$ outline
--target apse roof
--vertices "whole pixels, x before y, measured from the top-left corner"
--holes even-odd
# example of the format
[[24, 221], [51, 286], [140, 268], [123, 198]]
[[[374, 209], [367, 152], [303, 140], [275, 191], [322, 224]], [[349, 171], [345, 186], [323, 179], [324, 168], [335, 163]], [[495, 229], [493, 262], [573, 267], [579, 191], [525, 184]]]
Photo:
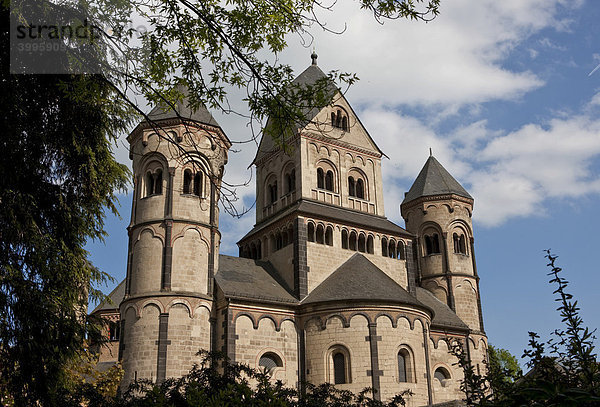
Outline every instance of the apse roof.
[[113, 310], [118, 309], [120, 302], [122, 301], [125, 294], [125, 279], [107, 296], [111, 300], [106, 300], [100, 303], [91, 313], [95, 313], [100, 311]]
[[301, 303], [306, 304], [335, 301], [372, 301], [404, 304], [426, 309], [430, 309], [414, 297], [360, 253], [356, 253], [316, 287], [310, 293]]
[[438, 299], [429, 291], [420, 287], [416, 287], [416, 298], [435, 312], [432, 322], [433, 327], [451, 328], [468, 329], [468, 327], [447, 305]]
[[472, 197], [448, 171], [431, 155], [426, 162], [410, 189], [406, 194], [403, 203], [411, 201], [421, 197], [429, 196], [455, 194], [467, 198], [472, 199]]

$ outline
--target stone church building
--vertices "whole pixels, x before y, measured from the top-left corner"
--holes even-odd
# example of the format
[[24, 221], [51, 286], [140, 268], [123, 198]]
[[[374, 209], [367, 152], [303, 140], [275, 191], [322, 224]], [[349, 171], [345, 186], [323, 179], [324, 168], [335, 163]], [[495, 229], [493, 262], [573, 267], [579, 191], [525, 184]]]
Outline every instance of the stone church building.
[[[191, 111], [184, 100], [173, 109], [156, 107], [148, 114], [152, 122], [142, 121], [128, 137], [134, 174], [134, 196], [130, 222], [126, 279], [109, 295], [118, 307], [103, 302], [93, 312], [110, 320], [109, 344], [101, 349], [101, 361], [106, 364], [121, 360], [125, 373], [123, 384], [142, 378], [158, 381], [186, 374], [198, 357], [198, 349], [223, 350], [231, 360], [268, 370], [272, 377], [290, 386], [328, 382], [356, 393], [369, 386], [376, 390], [375, 397], [384, 401], [407, 388], [413, 392], [409, 406], [431, 405], [462, 398], [459, 388], [462, 375], [448, 349], [453, 340], [463, 343], [475, 368], [482, 369], [488, 343], [483, 325], [472, 225], [473, 197], [430, 155], [400, 206], [406, 229], [385, 218], [381, 166], [384, 155], [342, 93], [334, 89], [330, 105], [309, 111], [306, 125], [289, 133], [290, 152], [283, 152], [268, 135], [262, 139], [253, 163], [256, 169], [256, 225], [238, 242], [239, 257], [218, 254], [223, 230], [219, 230], [219, 188], [232, 143], [207, 109]], [[294, 82], [300, 86], [312, 85], [325, 76], [313, 57], [313, 62]]]

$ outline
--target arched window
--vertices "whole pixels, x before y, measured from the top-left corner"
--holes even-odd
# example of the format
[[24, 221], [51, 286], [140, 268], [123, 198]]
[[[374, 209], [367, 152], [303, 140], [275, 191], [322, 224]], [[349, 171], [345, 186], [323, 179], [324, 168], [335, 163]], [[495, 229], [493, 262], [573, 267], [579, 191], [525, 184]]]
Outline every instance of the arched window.
[[280, 232], [277, 232], [276, 237], [276, 250], [280, 250], [283, 246], [283, 240], [282, 236]]
[[340, 110], [342, 109], [337, 109], [337, 111], [332, 112], [331, 115], [331, 123], [332, 127], [337, 128], [339, 128], [345, 131], [349, 130], [348, 129], [348, 118], [344, 111]]
[[425, 244], [425, 254], [428, 255], [435, 254], [439, 254], [440, 250], [438, 234], [434, 233], [433, 235], [426, 235], [424, 236]]
[[348, 234], [347, 230], [343, 229], [341, 234], [342, 238], [341, 245], [343, 249], [348, 249], [349, 247]]
[[388, 253], [388, 245], [387, 238], [383, 237], [381, 241], [382, 255], [382, 256], [387, 257]]
[[317, 171], [317, 188], [321, 188], [321, 189], [325, 188], [325, 177], [324, 172], [322, 168], [318, 168]]
[[154, 174], [154, 194], [158, 195], [162, 194], [162, 171], [161, 169], [157, 169]]
[[413, 363], [411, 353], [408, 348], [404, 346], [399, 350], [397, 355], [398, 369], [398, 382], [413, 382], [415, 381], [413, 369]]
[[342, 119], [342, 130], [347, 131], [348, 131], [348, 119], [345, 115]]
[[333, 172], [330, 170], [328, 170], [325, 176], [325, 189], [329, 191], [334, 191], [334, 179]]
[[446, 385], [445, 384], [445, 380], [447, 380], [451, 378], [449, 373], [446, 369], [442, 367], [439, 367], [435, 370], [434, 375], [434, 379], [437, 379], [442, 386]]
[[197, 196], [201, 197], [203, 192], [202, 189], [202, 175], [199, 171], [198, 173], [196, 173], [194, 177], [193, 194]]
[[391, 240], [389, 241], [388, 250], [388, 257], [391, 258], [396, 258], [396, 246], [395, 241]]
[[433, 253], [440, 253], [440, 249], [439, 242], [438, 234], [434, 233], [432, 237], [433, 251]]
[[277, 200], [277, 181], [274, 181], [268, 185], [269, 195], [269, 203], [272, 204], [276, 202]]
[[260, 357], [259, 362], [259, 366], [264, 369], [267, 374], [273, 373], [271, 372], [278, 367], [283, 367], [283, 363], [280, 357], [276, 354], [272, 352], [266, 352]]
[[120, 337], [120, 326], [119, 322], [115, 322], [111, 321], [110, 323], [109, 321], [109, 340], [112, 341], [118, 341]]
[[335, 112], [331, 112], [331, 123], [332, 127], [335, 127], [336, 123], [336, 116]]
[[425, 244], [425, 254], [428, 255], [432, 254], [433, 250], [433, 247], [431, 237], [427, 235], [424, 236]]
[[324, 244], [324, 226], [319, 224], [316, 229], [316, 242], [320, 244]]
[[288, 245], [288, 236], [287, 231], [283, 231], [282, 236], [282, 247], [284, 247]]
[[461, 235], [459, 241], [459, 247], [460, 253], [467, 255], [466, 244], [466, 240], [464, 235]]
[[292, 169], [291, 171], [285, 174], [285, 181], [286, 179], [285, 186], [285, 193], [288, 194], [296, 190], [295, 181], [295, 169]]
[[308, 236], [308, 241], [310, 242], [314, 242], [315, 240], [315, 228], [313, 223], [309, 221], [308, 226], [308, 232], [307, 230]]
[[346, 378], [346, 359], [344, 353], [338, 352], [333, 354], [333, 358], [334, 380], [334, 384], [343, 384], [347, 383]]
[[294, 237], [293, 228], [290, 226], [287, 231], [288, 239], [288, 244], [292, 244], [294, 241]]
[[366, 242], [365, 235], [362, 233], [360, 233], [358, 240], [358, 251], [363, 252], [363, 253], [366, 252]]
[[152, 173], [147, 171], [145, 179], [146, 187], [146, 196], [150, 196], [154, 194], [154, 177]]
[[348, 178], [348, 194], [353, 197], [356, 196], [356, 190], [355, 181], [353, 177], [351, 176], [349, 177]]
[[325, 244], [329, 246], [333, 246], [333, 228], [330, 226], [329, 225], [326, 229], [325, 234]]
[[350, 233], [349, 242], [349, 249], [355, 251], [357, 251], [357, 235], [355, 231], [353, 231]]
[[271, 234], [270, 237], [270, 252], [272, 253], [276, 251], [277, 249], [277, 244], [275, 235]]
[[367, 239], [367, 253], [372, 254], [374, 254], [374, 241], [373, 236], [369, 235]]
[[359, 178], [356, 182], [356, 197], [358, 198], [363, 199], [365, 198], [364, 189], [364, 182], [363, 180]]
[[262, 257], [262, 247], [260, 239], [257, 243], [257, 259], [261, 259]]
[[351, 364], [350, 355], [347, 348], [341, 345], [335, 345], [328, 350], [328, 381], [338, 384], [352, 383], [351, 374]]
[[403, 241], [398, 241], [397, 243], [396, 252], [397, 250], [396, 257], [399, 260], [405, 260], [405, 246]]
[[454, 253], [460, 253], [459, 242], [459, 235], [458, 237], [457, 233], [453, 233], [453, 241]]
[[336, 122], [335, 126], [339, 128], [341, 128], [342, 114], [341, 110], [338, 110], [336, 116]]
[[187, 169], [184, 172], [183, 190], [183, 194], [190, 194], [192, 189], [192, 177], [191, 170]]

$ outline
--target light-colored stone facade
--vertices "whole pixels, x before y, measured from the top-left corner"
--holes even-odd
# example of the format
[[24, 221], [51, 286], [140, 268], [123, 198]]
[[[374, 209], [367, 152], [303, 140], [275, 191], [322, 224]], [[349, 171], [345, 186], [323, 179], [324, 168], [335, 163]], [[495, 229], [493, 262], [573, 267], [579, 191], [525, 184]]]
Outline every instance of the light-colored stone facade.
[[[332, 104], [322, 108], [289, 138], [286, 153], [265, 136], [256, 155], [256, 226], [238, 242], [240, 258], [219, 257], [218, 192], [230, 142], [208, 112], [201, 112], [204, 119], [161, 116], [153, 126], [143, 123], [129, 136], [134, 176], [134, 190], [127, 275], [119, 308], [122, 326], [119, 353], [125, 372], [123, 386], [136, 379], [160, 380], [184, 375], [198, 358], [199, 349], [223, 351], [232, 361], [270, 370], [273, 379], [292, 387], [329, 382], [342, 389], [358, 392], [369, 386], [376, 390], [375, 398], [385, 400], [406, 389], [413, 391], [408, 406], [421, 406], [459, 399], [462, 375], [448, 349], [454, 341], [465, 345], [475, 367], [483, 370], [487, 344], [482, 320], [472, 224], [473, 199], [461, 188], [406, 198], [401, 207], [406, 230], [385, 219], [381, 167], [381, 152], [342, 94], [338, 92], [332, 95]], [[299, 78], [316, 78], [323, 73], [313, 64]]]

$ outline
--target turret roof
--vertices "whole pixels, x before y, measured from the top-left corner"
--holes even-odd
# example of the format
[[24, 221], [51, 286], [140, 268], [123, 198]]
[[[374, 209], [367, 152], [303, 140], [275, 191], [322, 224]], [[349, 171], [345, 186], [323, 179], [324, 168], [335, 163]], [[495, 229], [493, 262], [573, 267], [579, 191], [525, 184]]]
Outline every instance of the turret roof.
[[219, 125], [207, 108], [203, 104], [193, 111], [189, 106], [189, 94], [190, 92], [187, 86], [178, 84], [177, 89], [183, 96], [183, 98], [177, 101], [174, 106], [171, 106], [166, 103], [162, 103], [154, 107], [148, 114], [148, 118], [154, 121], [169, 119], [173, 119], [182, 118], [217, 127], [221, 127]]
[[406, 194], [403, 203], [406, 203], [421, 197], [429, 196], [455, 194], [467, 198], [472, 199], [472, 197], [448, 171], [431, 155], [426, 162], [410, 189]]

